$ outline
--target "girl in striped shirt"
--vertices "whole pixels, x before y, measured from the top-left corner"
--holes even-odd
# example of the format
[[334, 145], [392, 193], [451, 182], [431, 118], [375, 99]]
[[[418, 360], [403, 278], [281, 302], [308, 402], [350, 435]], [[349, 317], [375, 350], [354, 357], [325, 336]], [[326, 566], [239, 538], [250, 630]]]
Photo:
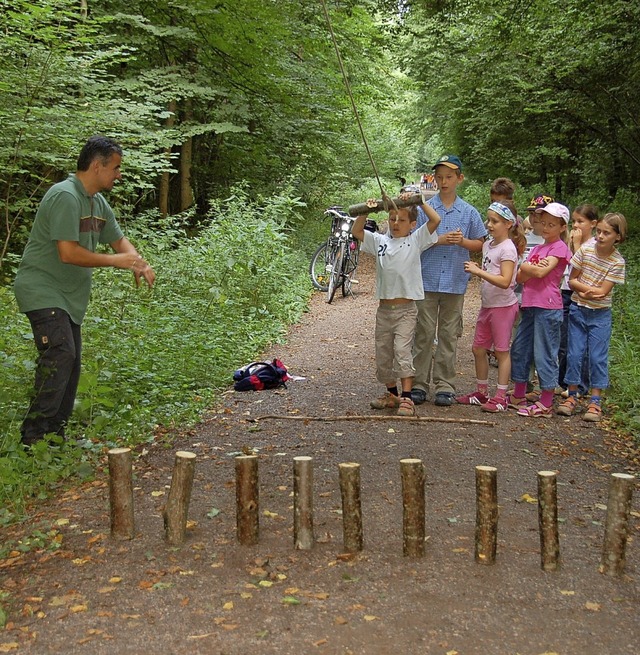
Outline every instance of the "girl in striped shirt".
[[568, 385], [569, 396], [557, 409], [558, 414], [568, 416], [573, 414], [578, 404], [577, 394], [581, 376], [582, 360], [587, 350], [592, 389], [589, 406], [582, 418], [586, 421], [599, 422], [602, 416], [601, 392], [608, 387], [608, 353], [612, 327], [611, 303], [614, 286], [625, 282], [625, 260], [615, 246], [626, 239], [627, 225], [625, 217], [618, 213], [608, 213], [597, 223], [595, 242], [587, 242], [571, 258], [572, 269], [569, 285], [573, 292], [569, 318], [567, 366], [565, 381]]

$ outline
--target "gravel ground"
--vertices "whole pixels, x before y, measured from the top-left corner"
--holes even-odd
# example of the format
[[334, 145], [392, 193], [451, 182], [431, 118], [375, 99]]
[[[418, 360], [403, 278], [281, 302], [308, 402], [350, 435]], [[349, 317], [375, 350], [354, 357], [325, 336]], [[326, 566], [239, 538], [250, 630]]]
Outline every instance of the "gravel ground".
[[[192, 430], [169, 435], [139, 453], [135, 463], [136, 538], [123, 542], [109, 538], [108, 478], [104, 468], [92, 482], [66, 490], [55, 499], [35, 506], [28, 522], [2, 530], [2, 541], [48, 529], [61, 548], [15, 552], [0, 562], [0, 591], [10, 609], [6, 630], [0, 631], [0, 652], [123, 654], [352, 654], [423, 653], [449, 655], [637, 655], [639, 648], [640, 511], [634, 497], [625, 574], [614, 579], [598, 573], [611, 472], [639, 473], [638, 453], [622, 435], [574, 418], [525, 419], [514, 414], [487, 415], [472, 407], [437, 408], [430, 402], [418, 407], [419, 417], [456, 419], [450, 422], [344, 420], [331, 422], [278, 419], [252, 420], [264, 415], [323, 417], [372, 414], [368, 401], [381, 392], [374, 378], [373, 331], [375, 310], [372, 261], [363, 257], [354, 297], [338, 298], [329, 306], [318, 293], [300, 324], [291, 328], [287, 341], [264, 355], [280, 357], [302, 381], [290, 382], [286, 390], [225, 394], [204, 422]], [[424, 558], [402, 556], [402, 499], [399, 460], [409, 457], [422, 459], [426, 472], [426, 541]], [[162, 517], [176, 450], [189, 450], [197, 454], [187, 542], [180, 548], [165, 544]], [[492, 567], [474, 561], [475, 466], [488, 465], [498, 468], [499, 522], [497, 560]], [[234, 456], [243, 451], [259, 454], [260, 538], [256, 546], [240, 546], [236, 540]], [[554, 573], [541, 571], [536, 474], [538, 470], [557, 470], [562, 568]], [[313, 456], [315, 547], [308, 552], [293, 549], [293, 456]], [[360, 462], [364, 550], [356, 554], [344, 553], [338, 467], [341, 462]], [[472, 283], [466, 305], [465, 330], [459, 345], [459, 391], [473, 389], [473, 363], [470, 346], [478, 300], [478, 286]]]

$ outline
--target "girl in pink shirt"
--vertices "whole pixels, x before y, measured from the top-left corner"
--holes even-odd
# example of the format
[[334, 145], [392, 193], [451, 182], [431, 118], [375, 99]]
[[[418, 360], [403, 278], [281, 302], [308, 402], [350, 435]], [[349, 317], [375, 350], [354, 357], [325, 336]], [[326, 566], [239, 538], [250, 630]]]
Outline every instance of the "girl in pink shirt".
[[[558, 380], [558, 353], [563, 315], [563, 304], [560, 289], [560, 282], [566, 266], [572, 257], [565, 240], [570, 211], [563, 205], [554, 202], [535, 212], [542, 214], [540, 220], [544, 243], [534, 247], [525, 262], [521, 265], [516, 278], [523, 286], [521, 317], [511, 349], [512, 377], [516, 387], [508, 405], [517, 409], [519, 415], [530, 417], [548, 416], [552, 413], [553, 396]], [[528, 405], [525, 396], [530, 367], [534, 361], [542, 392], [539, 401]]]
[[[480, 405], [483, 411], [492, 412], [506, 411], [508, 404], [506, 394], [510, 377], [511, 365], [509, 349], [512, 330], [518, 311], [518, 300], [514, 292], [517, 260], [524, 250], [526, 242], [522, 228], [517, 222], [515, 210], [499, 202], [493, 202], [487, 211], [487, 228], [491, 238], [483, 244], [482, 266], [469, 260], [465, 264], [465, 271], [482, 279], [481, 293], [482, 305], [478, 316], [472, 350], [475, 358], [476, 380], [476, 392], [455, 398], [459, 404]], [[488, 375], [489, 369], [488, 352], [493, 348], [498, 364], [498, 379], [496, 395], [488, 398]]]

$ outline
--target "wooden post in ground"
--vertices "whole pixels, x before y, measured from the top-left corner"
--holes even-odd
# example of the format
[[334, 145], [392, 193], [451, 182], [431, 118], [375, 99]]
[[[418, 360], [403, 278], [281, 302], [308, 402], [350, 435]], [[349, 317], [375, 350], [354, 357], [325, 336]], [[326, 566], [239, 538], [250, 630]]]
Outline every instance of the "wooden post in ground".
[[339, 468], [339, 475], [342, 503], [343, 525], [343, 539], [345, 552], [357, 552], [363, 550], [363, 536], [360, 489], [360, 463], [340, 463]]
[[166, 506], [163, 513], [166, 541], [172, 545], [180, 545], [185, 541], [187, 520], [195, 469], [195, 453], [179, 450], [176, 454], [170, 489]]
[[313, 459], [308, 456], [296, 456], [294, 460], [294, 548], [302, 550], [310, 550], [314, 544], [313, 519]]
[[404, 459], [400, 461], [401, 471], [403, 506], [403, 555], [411, 557], [423, 557], [425, 550], [425, 478], [423, 462], [419, 459]]
[[235, 458], [237, 527], [237, 539], [243, 545], [254, 545], [258, 543], [259, 531], [259, 497], [258, 474], [258, 457], [254, 455], [242, 455]]
[[489, 466], [476, 466], [476, 519], [475, 542], [475, 560], [480, 563], [487, 564], [494, 564], [496, 559], [498, 514], [497, 491], [497, 469]]
[[109, 485], [110, 509], [111, 536], [118, 539], [132, 539], [134, 535], [133, 481], [132, 476], [132, 461], [130, 448], [115, 448], [108, 451]]
[[614, 473], [611, 477], [609, 490], [603, 549], [600, 567], [600, 572], [610, 576], [619, 575], [623, 573], [625, 567], [626, 553], [626, 545], [628, 534], [628, 527], [635, 476], [621, 473]]
[[557, 473], [553, 471], [538, 471], [538, 516], [541, 550], [541, 568], [546, 571], [556, 571], [560, 566], [560, 553], [558, 523], [557, 492]]

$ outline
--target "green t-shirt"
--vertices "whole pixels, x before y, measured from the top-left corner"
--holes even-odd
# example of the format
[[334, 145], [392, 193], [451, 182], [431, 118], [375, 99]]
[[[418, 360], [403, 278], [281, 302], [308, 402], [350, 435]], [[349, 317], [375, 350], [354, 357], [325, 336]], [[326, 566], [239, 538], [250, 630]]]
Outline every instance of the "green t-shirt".
[[89, 302], [91, 288], [92, 268], [62, 263], [58, 255], [57, 241], [74, 241], [94, 253], [99, 243], [108, 244], [119, 240], [123, 235], [112, 210], [100, 192], [90, 197], [75, 174], [71, 174], [66, 180], [52, 186], [45, 195], [38, 210], [15, 280], [14, 289], [20, 311], [25, 312], [57, 306], [67, 312], [74, 323], [81, 324]]

